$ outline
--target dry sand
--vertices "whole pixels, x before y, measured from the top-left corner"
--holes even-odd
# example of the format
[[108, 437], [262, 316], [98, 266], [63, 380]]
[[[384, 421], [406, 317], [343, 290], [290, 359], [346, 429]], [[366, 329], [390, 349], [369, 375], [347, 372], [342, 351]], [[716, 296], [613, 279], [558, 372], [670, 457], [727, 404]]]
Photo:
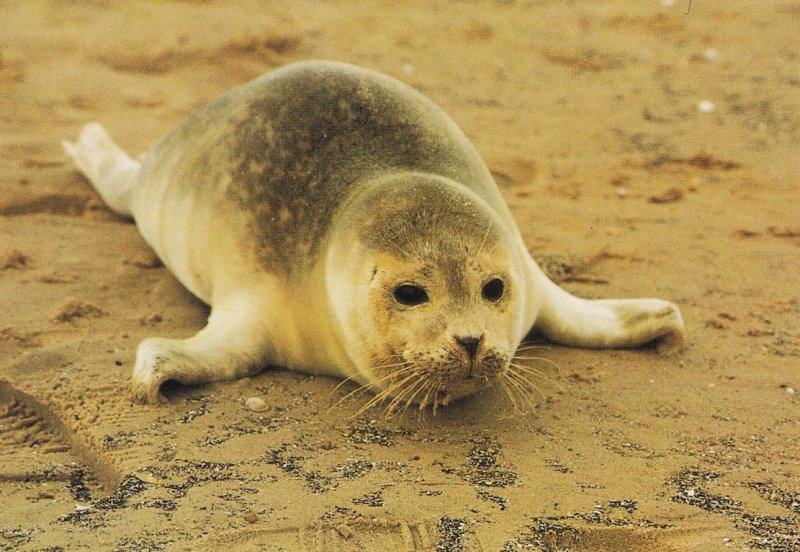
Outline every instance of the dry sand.
[[[798, 2], [537, 1], [533, 2], [165, 2], [5, 0], [0, 9], [0, 550], [598, 550], [800, 550], [800, 296], [800, 158], [800, 6]], [[132, 405], [127, 385], [137, 343], [146, 336], [189, 336], [201, 327], [208, 312], [158, 263], [130, 223], [111, 214], [61, 152], [58, 144], [92, 119], [103, 123], [127, 151], [137, 154], [195, 107], [273, 67], [308, 58], [331, 58], [365, 65], [402, 79], [436, 100], [465, 129], [498, 179], [532, 252], [571, 292], [591, 297], [658, 296], [682, 306], [690, 344], [678, 357], [663, 357], [651, 350], [596, 352], [548, 345], [537, 352], [558, 365], [540, 385], [547, 397], [533, 413], [515, 416], [499, 390], [461, 402], [438, 413], [383, 419], [377, 409], [353, 419], [365, 397], [342, 399], [353, 387], [328, 379], [273, 370], [239, 382], [172, 390], [168, 406]], [[245, 408], [250, 396], [265, 400], [263, 412]]]

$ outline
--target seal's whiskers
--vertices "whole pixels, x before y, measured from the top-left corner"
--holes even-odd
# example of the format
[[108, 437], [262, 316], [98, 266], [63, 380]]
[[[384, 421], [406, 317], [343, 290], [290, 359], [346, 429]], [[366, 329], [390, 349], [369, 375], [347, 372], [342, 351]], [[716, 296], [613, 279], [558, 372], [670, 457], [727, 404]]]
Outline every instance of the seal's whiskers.
[[[413, 399], [419, 392], [423, 388], [426, 381], [424, 374], [420, 374], [416, 380], [407, 385], [405, 389], [395, 395], [395, 396], [384, 411], [386, 418], [398, 412], [401, 412], [408, 408], [409, 405]], [[406, 401], [402, 409], [398, 410], [398, 407]]]
[[[397, 391], [401, 390], [410, 380], [416, 379], [419, 375], [415, 372], [411, 371], [412, 373], [404, 375], [404, 377], [398, 381], [390, 381], [388, 385], [373, 397], [355, 413], [352, 417], [358, 417], [372, 407], [382, 402], [388, 398], [395, 396]], [[396, 373], [391, 375], [396, 377]]]
[[[509, 378], [505, 377], [503, 381], [506, 392], [512, 400], [512, 404], [516, 412], [520, 414], [526, 413], [535, 405], [535, 401], [531, 404], [532, 400], [530, 394], [526, 394], [522, 389], [519, 383]], [[513, 399], [514, 395], [518, 398], [519, 402]]]
[[[339, 399], [330, 407], [329, 411], [337, 407], [349, 398], [367, 391], [389, 379], [398, 377], [414, 370], [414, 367], [410, 361], [406, 361], [397, 363], [378, 366], [381, 368], [385, 368], [402, 367], [398, 370], [394, 371], [379, 378], [372, 382], [360, 385], [356, 388]], [[354, 375], [349, 377], [337, 385], [332, 392], [334, 392], [347, 382], [353, 380], [356, 376]]]
[[539, 395], [543, 401], [546, 397], [546, 396], [537, 385], [532, 382], [523, 374], [516, 371], [516, 367], [512, 365], [508, 371], [508, 377], [512, 380], [516, 381], [529, 395], [533, 404], [536, 404], [535, 395]]
[[542, 389], [533, 382], [530, 378], [550, 379], [543, 371], [533, 367], [511, 361], [507, 369], [502, 374], [500, 380], [501, 386], [511, 402], [514, 411], [521, 414], [536, 408], [540, 401], [546, 400], [546, 396]]
[[429, 379], [425, 382], [429, 385], [427, 385], [427, 391], [421, 400], [419, 404], [419, 410], [421, 411], [425, 409], [429, 404], [429, 400], [433, 397], [435, 402], [435, 396], [438, 391], [438, 387], [442, 381], [439, 377], [435, 379]]
[[522, 413], [524, 412], [518, 403], [515, 394], [503, 377], [499, 381], [503, 390], [509, 399], [512, 404], [514, 411], [518, 413]]
[[514, 356], [514, 360], [536, 361], [540, 361], [549, 365], [553, 367], [558, 371], [561, 369], [560, 365], [556, 362], [552, 360], [543, 357], [533, 356], [522, 356], [518, 354]]

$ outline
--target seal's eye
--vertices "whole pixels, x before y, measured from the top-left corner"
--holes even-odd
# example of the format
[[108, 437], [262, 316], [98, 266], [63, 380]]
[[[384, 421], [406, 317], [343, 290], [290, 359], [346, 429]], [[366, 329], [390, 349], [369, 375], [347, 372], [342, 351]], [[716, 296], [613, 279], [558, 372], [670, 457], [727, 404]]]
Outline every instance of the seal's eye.
[[423, 287], [411, 284], [403, 284], [394, 289], [393, 295], [396, 301], [402, 305], [413, 306], [426, 302], [429, 300], [427, 293]]
[[487, 282], [482, 289], [482, 296], [484, 300], [492, 302], [498, 301], [503, 295], [505, 287], [503, 280], [499, 278], [494, 278]]

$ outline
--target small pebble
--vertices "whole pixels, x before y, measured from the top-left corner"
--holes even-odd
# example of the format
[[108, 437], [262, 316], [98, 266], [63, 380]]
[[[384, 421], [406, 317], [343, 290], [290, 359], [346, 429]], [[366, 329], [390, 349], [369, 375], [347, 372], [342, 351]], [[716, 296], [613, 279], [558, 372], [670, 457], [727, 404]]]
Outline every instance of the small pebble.
[[793, 397], [796, 397], [796, 391], [794, 388], [790, 387], [786, 387], [786, 390], [789, 395]]
[[245, 407], [250, 410], [255, 412], [259, 412], [263, 411], [267, 409], [267, 403], [262, 398], [256, 397], [249, 397], [245, 402]]
[[718, 61], [720, 58], [720, 53], [717, 49], [713, 48], [709, 48], [704, 51], [703, 56], [706, 60], [711, 61]]
[[258, 521], [258, 517], [256, 513], [251, 510], [244, 515], [244, 520], [249, 523], [252, 524]]
[[716, 112], [716, 104], [709, 100], [702, 100], [697, 103], [697, 110], [702, 113], [708, 114]]
[[621, 198], [625, 198], [629, 195], [627, 189], [621, 187], [616, 189], [616, 193], [617, 197]]

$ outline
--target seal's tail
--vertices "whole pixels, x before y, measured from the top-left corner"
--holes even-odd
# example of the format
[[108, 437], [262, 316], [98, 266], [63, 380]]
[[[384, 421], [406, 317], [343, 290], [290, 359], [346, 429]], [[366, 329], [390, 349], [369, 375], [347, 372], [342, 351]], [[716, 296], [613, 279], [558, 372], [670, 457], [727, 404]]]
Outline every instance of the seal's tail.
[[116, 145], [108, 133], [100, 124], [93, 122], [84, 126], [76, 142], [62, 141], [62, 147], [77, 167], [92, 183], [105, 202], [115, 211], [124, 215], [132, 216], [131, 205], [132, 193], [141, 164], [130, 157]]

